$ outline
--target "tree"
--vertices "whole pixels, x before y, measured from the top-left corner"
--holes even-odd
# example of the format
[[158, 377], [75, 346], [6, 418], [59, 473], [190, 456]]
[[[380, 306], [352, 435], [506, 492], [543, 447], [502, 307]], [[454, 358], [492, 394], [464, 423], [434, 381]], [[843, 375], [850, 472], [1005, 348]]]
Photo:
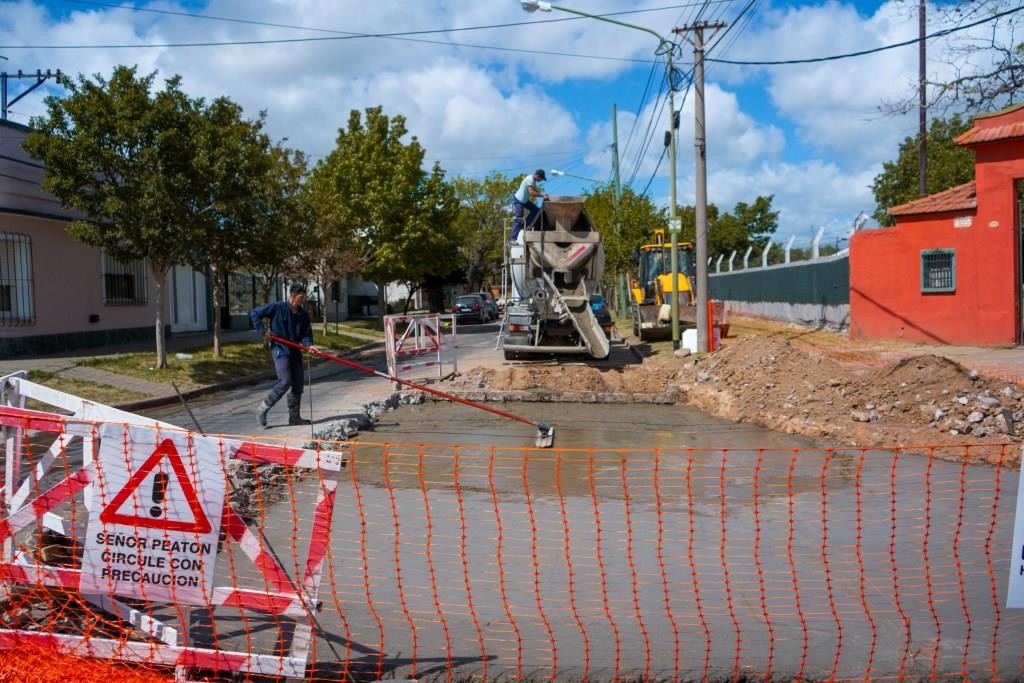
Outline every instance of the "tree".
[[[953, 140], [970, 127], [970, 123], [964, 121], [957, 115], [947, 120], [933, 119], [929, 130], [927, 141], [927, 185], [929, 192], [936, 193], [973, 180], [974, 166], [974, 154], [970, 149], [956, 144]], [[876, 209], [873, 216], [880, 225], [893, 225], [894, 221], [886, 210], [917, 198], [919, 189], [918, 136], [906, 137], [900, 145], [897, 160], [883, 163], [883, 170], [874, 180], [871, 187], [876, 201]]]
[[[748, 247], [753, 247], [757, 253], [761, 252], [768, 243], [778, 227], [778, 212], [772, 210], [773, 195], [757, 197], [752, 204], [738, 202], [734, 207], [732, 212], [723, 214], [715, 204], [709, 204], [707, 209], [708, 225], [708, 256], [715, 258], [723, 254], [727, 256], [734, 251], [744, 254]], [[680, 208], [682, 240], [695, 241], [696, 229], [695, 207], [685, 206]]]
[[597, 230], [601, 233], [605, 256], [605, 286], [611, 285], [614, 292], [614, 278], [623, 272], [635, 277], [636, 265], [633, 259], [634, 250], [652, 241], [654, 228], [667, 227], [666, 211], [656, 208], [647, 195], [638, 195], [630, 187], [623, 188], [617, 203], [614, 194], [614, 188], [606, 184], [587, 196], [585, 207]]
[[87, 244], [103, 248], [121, 260], [145, 259], [155, 281], [156, 327], [156, 367], [167, 367], [162, 316], [164, 283], [172, 266], [193, 261], [200, 242], [202, 214], [208, 207], [195, 191], [198, 180], [193, 166], [200, 139], [199, 104], [182, 92], [178, 75], [166, 80], [162, 91], [153, 92], [154, 73], [138, 78], [135, 68], [118, 66], [108, 81], [97, 74], [92, 80], [80, 75], [76, 81], [63, 77], [61, 82], [69, 94], [63, 98], [52, 96], [45, 99], [46, 115], [31, 120], [32, 130], [23, 143], [25, 150], [45, 165], [43, 188], [57, 197], [64, 206], [78, 211], [83, 217], [68, 224], [69, 235]]
[[504, 224], [509, 217], [509, 197], [516, 188], [515, 181], [496, 171], [482, 180], [459, 177], [451, 181], [458, 205], [455, 227], [459, 242], [459, 259], [465, 269], [465, 276], [471, 291], [480, 291], [486, 281], [494, 278], [500, 270], [503, 257]]
[[387, 279], [396, 280], [405, 283], [408, 293], [402, 312], [408, 312], [413, 295], [428, 278], [445, 279], [457, 268], [459, 239], [454, 225], [458, 212], [458, 202], [453, 186], [445, 180], [445, 173], [436, 162], [431, 171], [413, 192], [413, 210], [406, 219], [403, 228], [382, 244], [379, 253], [380, 257], [391, 264]]
[[370, 107], [362, 114], [355, 109], [350, 113], [347, 128], [339, 129], [336, 146], [314, 173], [326, 185], [321, 191], [335, 203], [334, 219], [338, 229], [350, 235], [363, 263], [362, 272], [366, 278], [378, 283], [381, 315], [384, 311], [384, 285], [390, 281], [421, 281], [427, 275], [453, 265], [455, 239], [452, 224], [456, 216], [455, 194], [445, 185], [443, 171], [437, 164], [429, 174], [421, 170], [425, 152], [415, 136], [407, 142], [402, 141], [408, 132], [403, 116], [387, 117], [380, 107]]
[[261, 182], [272, 173], [274, 162], [268, 137], [262, 133], [263, 118], [250, 122], [243, 119], [241, 107], [223, 96], [206, 106], [200, 103], [200, 140], [193, 162], [193, 179], [196, 195], [202, 197], [203, 210], [199, 213], [202, 249], [194, 252], [192, 263], [196, 268], [209, 268], [214, 316], [213, 323], [213, 356], [218, 359], [221, 355], [220, 322], [223, 303], [222, 281], [227, 274], [238, 269], [251, 259], [247, 251], [255, 242], [257, 231], [262, 227], [258, 219], [267, 209], [260, 194]]
[[[357, 271], [369, 261], [370, 255], [364, 245], [359, 244], [358, 236], [360, 225], [352, 203], [346, 200], [337, 190], [333, 167], [328, 157], [317, 164], [306, 180], [299, 195], [299, 220], [302, 225], [302, 235], [297, 244], [298, 260], [302, 269], [318, 286], [321, 292], [328, 292], [332, 282]], [[325, 326], [327, 322], [327, 306], [321, 310], [321, 321]]]
[[254, 217], [246, 252], [245, 268], [255, 273], [260, 284], [262, 303], [269, 303], [272, 287], [282, 275], [297, 275], [303, 272], [301, 247], [309, 222], [304, 186], [308, 170], [306, 158], [303, 153], [276, 144], [270, 151], [270, 166], [267, 173], [251, 188], [259, 201], [260, 209]]

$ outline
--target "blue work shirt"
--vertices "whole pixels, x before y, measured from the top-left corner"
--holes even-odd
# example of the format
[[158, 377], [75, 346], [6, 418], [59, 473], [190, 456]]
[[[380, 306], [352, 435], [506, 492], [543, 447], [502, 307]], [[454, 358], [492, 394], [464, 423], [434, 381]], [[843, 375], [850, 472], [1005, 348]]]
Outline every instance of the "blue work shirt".
[[[269, 318], [271, 334], [277, 337], [298, 343], [307, 347], [313, 344], [311, 321], [304, 308], [300, 307], [297, 312], [293, 312], [288, 301], [280, 301], [261, 306], [252, 310], [249, 315], [254, 329], [263, 332], [261, 318]], [[298, 350], [275, 341], [271, 346], [273, 357], [282, 357], [291, 352], [297, 354], [302, 353]]]

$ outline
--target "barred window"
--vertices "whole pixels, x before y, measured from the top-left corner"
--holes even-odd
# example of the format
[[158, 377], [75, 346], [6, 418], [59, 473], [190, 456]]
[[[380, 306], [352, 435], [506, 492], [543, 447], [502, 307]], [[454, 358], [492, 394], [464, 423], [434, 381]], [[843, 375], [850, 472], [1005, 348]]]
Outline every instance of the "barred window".
[[253, 275], [246, 273], [230, 273], [228, 277], [227, 300], [230, 315], [245, 315], [255, 306], [255, 285]]
[[103, 249], [102, 257], [103, 303], [109, 305], [144, 305], [148, 303], [147, 280], [144, 261], [140, 259], [124, 260], [114, 257]]
[[33, 287], [31, 245], [31, 238], [25, 234], [0, 232], [0, 326], [34, 324]]
[[922, 292], [954, 292], [956, 288], [955, 249], [940, 249], [921, 252]]

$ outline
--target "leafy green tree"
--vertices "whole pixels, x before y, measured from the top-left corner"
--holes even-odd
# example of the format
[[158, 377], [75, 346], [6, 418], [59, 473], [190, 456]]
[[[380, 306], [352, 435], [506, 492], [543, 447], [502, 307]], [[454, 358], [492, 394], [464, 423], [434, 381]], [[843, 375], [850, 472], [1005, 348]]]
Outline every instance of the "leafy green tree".
[[[339, 192], [334, 166], [328, 158], [318, 163], [306, 180], [299, 196], [299, 220], [303, 227], [301, 240], [297, 242], [298, 261], [302, 269], [320, 288], [322, 292], [328, 291], [331, 283], [347, 275], [356, 273], [370, 261], [372, 252], [361, 238], [363, 228], [355, 202], [350, 201]], [[327, 324], [327, 308], [323, 307], [322, 322]]]
[[194, 161], [201, 144], [200, 104], [182, 92], [178, 75], [166, 80], [162, 90], [153, 92], [154, 73], [140, 78], [133, 67], [118, 66], [108, 80], [98, 76], [61, 79], [68, 95], [46, 98], [46, 115], [32, 119], [32, 130], [23, 143], [26, 150], [46, 166], [43, 188], [57, 197], [64, 206], [77, 210], [83, 217], [68, 224], [68, 234], [87, 244], [104, 248], [114, 257], [126, 260], [145, 259], [155, 282], [156, 366], [166, 367], [163, 319], [163, 287], [172, 266], [193, 261], [201, 240], [204, 213], [209, 209], [208, 196], [199, 191], [206, 179], [195, 172]]
[[[708, 223], [708, 256], [714, 258], [722, 254], [728, 255], [734, 251], [744, 254], [748, 247], [754, 247], [754, 252], [759, 254], [769, 242], [778, 227], [778, 212], [772, 210], [773, 195], [757, 197], [753, 203], [738, 202], [731, 213], [723, 213], [715, 204], [709, 204], [707, 209]], [[694, 242], [696, 233], [695, 206], [685, 206], [680, 208], [682, 240]]]
[[500, 271], [503, 255], [504, 225], [511, 216], [509, 212], [510, 196], [516, 188], [516, 181], [496, 171], [482, 180], [460, 177], [454, 178], [451, 182], [458, 204], [455, 228], [459, 241], [458, 256], [465, 269], [465, 277], [471, 291], [481, 290], [486, 282], [495, 279]]
[[267, 172], [252, 188], [259, 203], [259, 209], [255, 216], [246, 249], [246, 261], [244, 268], [256, 274], [260, 285], [262, 303], [269, 303], [271, 290], [280, 277], [285, 275], [300, 276], [304, 271], [301, 258], [304, 239], [309, 223], [309, 208], [306, 201], [305, 186], [308, 170], [306, 156], [301, 152], [276, 145], [270, 149], [270, 166]]
[[651, 241], [654, 229], [667, 227], [666, 212], [662, 209], [658, 209], [646, 195], [637, 194], [629, 187], [623, 188], [617, 203], [612, 186], [602, 186], [587, 196], [585, 207], [597, 230], [601, 233], [605, 254], [605, 268], [608, 273], [632, 272], [634, 266], [632, 255], [636, 248]]
[[459, 235], [454, 226], [458, 213], [458, 201], [453, 185], [445, 181], [445, 172], [436, 162], [431, 171], [414, 191], [413, 211], [406, 219], [403, 229], [382, 245], [381, 257], [392, 262], [389, 278], [405, 283], [408, 292], [403, 312], [408, 312], [413, 296], [428, 278], [447, 280], [449, 275], [459, 267]]
[[[958, 115], [946, 120], [934, 118], [929, 129], [927, 140], [927, 173], [926, 184], [929, 193], [936, 193], [973, 180], [974, 166], [974, 154], [970, 149], [956, 144], [953, 140], [970, 127], [970, 122], [962, 120]], [[874, 180], [871, 187], [877, 206], [873, 216], [880, 225], [893, 225], [895, 221], [888, 213], [888, 209], [917, 198], [919, 193], [918, 135], [906, 138], [900, 145], [897, 160], [883, 163], [883, 170]]]
[[456, 216], [455, 195], [444, 181], [444, 171], [437, 165], [428, 173], [422, 170], [424, 151], [415, 135], [407, 142], [403, 141], [408, 132], [404, 117], [385, 115], [381, 107], [370, 107], [363, 114], [354, 109], [350, 114], [347, 127], [339, 130], [335, 148], [318, 167], [314, 175], [321, 175], [337, 208], [335, 218], [340, 229], [352, 234], [364, 264], [361, 270], [365, 278], [379, 283], [380, 313], [384, 312], [384, 284], [390, 281], [421, 282], [427, 276], [451, 268], [456, 241], [452, 225]]
[[192, 264], [198, 268], [208, 267], [211, 278], [211, 293], [213, 305], [213, 356], [221, 356], [221, 313], [224, 303], [222, 281], [227, 274], [240, 268], [251, 260], [247, 250], [254, 244], [261, 225], [259, 218], [267, 208], [261, 193], [263, 182], [273, 171], [274, 160], [269, 139], [262, 131], [263, 119], [248, 121], [243, 118], [241, 106], [222, 96], [208, 105], [200, 104], [199, 130], [200, 138], [193, 163], [193, 174], [198, 181], [196, 190], [206, 209], [200, 214], [201, 242], [202, 248], [194, 253]]

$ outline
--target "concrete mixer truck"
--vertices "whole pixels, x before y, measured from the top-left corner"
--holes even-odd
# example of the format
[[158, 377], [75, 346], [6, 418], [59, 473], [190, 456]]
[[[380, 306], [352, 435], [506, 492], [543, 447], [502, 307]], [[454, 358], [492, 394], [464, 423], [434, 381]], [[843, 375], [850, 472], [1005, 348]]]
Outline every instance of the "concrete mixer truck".
[[596, 292], [603, 271], [604, 255], [601, 239], [585, 210], [583, 196], [551, 196], [543, 205], [535, 227], [520, 232], [507, 251], [511, 289], [501, 333], [501, 345], [507, 360], [524, 359], [536, 354], [581, 354], [596, 359], [606, 359], [610, 352], [609, 340], [590, 307], [590, 294]]

